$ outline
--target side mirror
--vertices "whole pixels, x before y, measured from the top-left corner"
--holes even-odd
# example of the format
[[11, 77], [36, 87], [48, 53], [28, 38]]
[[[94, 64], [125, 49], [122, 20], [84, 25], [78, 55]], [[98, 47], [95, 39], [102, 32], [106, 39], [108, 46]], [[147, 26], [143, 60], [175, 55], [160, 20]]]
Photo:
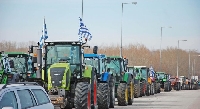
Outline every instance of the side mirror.
[[98, 48], [98, 46], [94, 46], [93, 51], [94, 54], [97, 54]]
[[106, 63], [110, 63], [111, 62], [111, 58], [109, 57], [107, 57], [107, 59]]
[[[32, 53], [33, 53], [33, 46], [31, 46], [33, 45], [29, 46], [29, 51], [27, 52]], [[39, 42], [38, 41], [38, 43], [39, 43]]]
[[15, 109], [12, 107], [4, 107], [1, 109]]
[[32, 57], [32, 63], [37, 63], [37, 57]]
[[128, 65], [128, 59], [125, 59], [125, 63], [123, 64]]

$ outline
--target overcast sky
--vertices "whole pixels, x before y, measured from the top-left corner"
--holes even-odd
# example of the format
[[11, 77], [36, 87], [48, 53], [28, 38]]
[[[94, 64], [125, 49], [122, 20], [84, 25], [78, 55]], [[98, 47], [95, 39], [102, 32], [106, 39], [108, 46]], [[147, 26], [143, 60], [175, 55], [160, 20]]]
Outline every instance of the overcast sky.
[[[91, 45], [112, 44], [120, 44], [121, 26], [121, 18], [123, 19], [123, 43], [125, 45], [130, 43], [135, 44], [139, 43], [144, 45], [151, 49], [160, 49], [161, 27], [165, 27], [162, 33], [163, 38], [162, 43], [162, 48], [171, 47], [177, 47], [178, 43], [178, 40], [189, 40], [186, 42], [180, 42], [180, 48], [185, 50], [192, 49], [196, 49], [200, 53], [200, 0], [134, 0], [136, 1], [128, 0], [84, 0], [83, 21], [93, 36], [92, 40], [88, 43]], [[11, 41], [39, 41], [40, 37], [42, 33], [43, 21], [44, 15], [46, 20], [48, 34], [49, 38], [46, 40], [78, 40], [79, 18], [81, 15], [81, 0], [11, 0], [0, 0], [0, 41], [4, 40]], [[122, 14], [121, 2], [137, 2], [137, 5], [129, 4], [124, 5], [124, 11], [123, 18], [121, 16]], [[166, 28], [170, 26], [173, 28]]]

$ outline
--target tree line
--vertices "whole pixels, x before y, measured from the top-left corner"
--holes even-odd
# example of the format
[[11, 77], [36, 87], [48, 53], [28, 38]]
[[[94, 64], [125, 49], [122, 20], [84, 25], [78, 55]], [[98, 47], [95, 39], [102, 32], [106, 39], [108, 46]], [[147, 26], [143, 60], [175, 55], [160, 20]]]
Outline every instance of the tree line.
[[[161, 50], [162, 56], [160, 65], [160, 51], [159, 49], [155, 50], [151, 50], [146, 47], [145, 45], [141, 44], [128, 44], [130, 45], [123, 46], [123, 52], [122, 52], [124, 57], [128, 58], [129, 62], [129, 66], [148, 66], [148, 67], [152, 66], [155, 70], [156, 71], [162, 71], [170, 74], [174, 76], [176, 76], [177, 70], [177, 55], [178, 53], [179, 63], [179, 75], [183, 75], [188, 77], [189, 71], [191, 76], [193, 74], [200, 76], [200, 57], [196, 56], [200, 54], [195, 50], [185, 51], [187, 50], [178, 49], [175, 47], [170, 47]], [[33, 41], [25, 42], [19, 42], [3, 41], [1, 42], [0, 43], [0, 51], [5, 51], [9, 52], [13, 51], [24, 52], [28, 53], [28, 47], [31, 45], [37, 45], [37, 43]], [[108, 56], [119, 56], [120, 54], [120, 45], [100, 45], [102, 46], [98, 46], [98, 53], [101, 54], [105, 54]], [[84, 50], [85, 53], [92, 53], [92, 49], [93, 47]], [[189, 53], [190, 55], [190, 63], [189, 62]], [[190, 65], [190, 67], [189, 68], [189, 63]]]

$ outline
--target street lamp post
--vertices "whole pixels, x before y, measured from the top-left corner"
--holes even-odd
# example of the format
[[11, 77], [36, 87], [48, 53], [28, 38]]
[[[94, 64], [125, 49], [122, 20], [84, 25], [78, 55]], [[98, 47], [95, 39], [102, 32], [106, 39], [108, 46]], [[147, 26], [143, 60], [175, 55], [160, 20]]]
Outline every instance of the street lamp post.
[[133, 2], [131, 3], [122, 3], [122, 11], [121, 24], [121, 42], [120, 55], [122, 58], [122, 24], [123, 12], [123, 5], [126, 4], [135, 4], [136, 6], [137, 2]]
[[191, 75], [190, 70], [190, 49], [189, 51], [189, 64], [188, 73], [188, 77], [189, 79]]
[[[166, 28], [165, 27], [161, 27], [161, 36], [160, 49], [160, 60], [159, 69], [161, 72], [162, 68], [162, 60], [161, 62], [162, 57], [161, 50], [162, 38], [162, 28]], [[171, 26], [167, 28], [173, 28]]]
[[82, 20], [83, 18], [83, 0], [82, 1]]
[[178, 55], [179, 45], [179, 41], [188, 41], [186, 40], [178, 40], [178, 44], [177, 57], [177, 76], [178, 78], [179, 68], [179, 64], [178, 63], [179, 59]]
[[[196, 68], [195, 63], [196, 65], [195, 61], [195, 57], [193, 62], [194, 62], [193, 66], [194, 64], [194, 66], [193, 70], [194, 68], [193, 72], [193, 76], [195, 76], [195, 71], [196, 73], [195, 68]], [[195, 55], [193, 56], [198, 56], [199, 58], [200, 55]]]

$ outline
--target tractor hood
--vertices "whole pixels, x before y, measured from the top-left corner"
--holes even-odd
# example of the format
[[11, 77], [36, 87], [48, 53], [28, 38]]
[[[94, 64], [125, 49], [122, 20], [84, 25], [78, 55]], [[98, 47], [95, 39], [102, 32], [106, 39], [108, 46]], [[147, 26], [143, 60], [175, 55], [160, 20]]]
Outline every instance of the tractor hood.
[[70, 64], [68, 63], [56, 63], [52, 65], [51, 65], [49, 69], [48, 70], [48, 83], [51, 83], [47, 85], [49, 85], [48, 88], [55, 87], [60, 87], [64, 88], [68, 86], [70, 80], [71, 74], [69, 68], [70, 68]]

